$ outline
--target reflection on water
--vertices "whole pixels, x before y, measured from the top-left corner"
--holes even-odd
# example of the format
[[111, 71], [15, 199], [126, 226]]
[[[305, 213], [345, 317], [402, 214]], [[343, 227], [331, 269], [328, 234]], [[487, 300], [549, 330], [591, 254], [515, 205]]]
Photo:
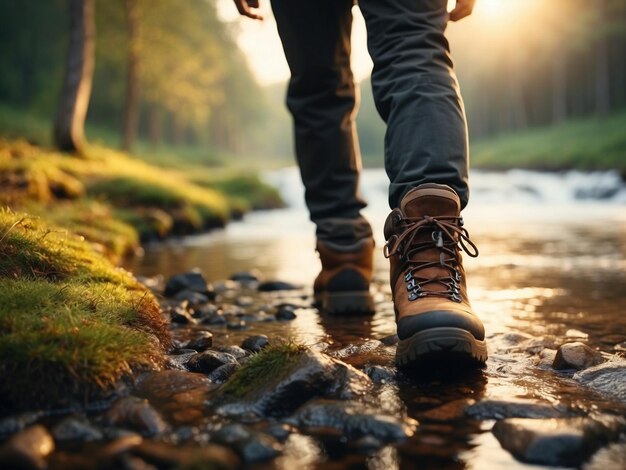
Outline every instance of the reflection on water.
[[[573, 337], [587, 340], [589, 344], [610, 353], [626, 350], [626, 206], [618, 200], [608, 203], [558, 198], [552, 202], [540, 199], [536, 191], [524, 200], [509, 201], [494, 197], [497, 187], [488, 191], [483, 185], [481, 192], [490, 194], [488, 198], [477, 197], [465, 215], [466, 225], [482, 253], [479, 258], [466, 260], [470, 295], [491, 337], [491, 354], [487, 369], [458, 381], [432, 380], [423, 382], [408, 380], [383, 388], [384, 404], [393, 412], [416, 418], [425, 404], [442, 403], [461, 398], [483, 398], [537, 397], [555, 402], [572, 403], [584, 410], [590, 404], [577, 388], [568, 389], [556, 374], [529, 367], [527, 355], [509, 350], [496, 339], [503, 333], [520, 332], [539, 337], [554, 336], [557, 342]], [[295, 175], [281, 186], [294, 203], [291, 209], [253, 214], [223, 230], [147, 247], [144, 257], [131, 262], [129, 268], [137, 274], [166, 276], [198, 267], [213, 281], [224, 279], [234, 272], [256, 270], [266, 279], [280, 279], [301, 284], [307, 293], [319, 267], [314, 245], [313, 228], [299, 198]], [[408, 468], [419, 462], [420, 468], [533, 468], [517, 462], [501, 448], [489, 431], [492, 424], [466, 420], [452, 425], [422, 424], [413, 440], [398, 448], [386, 447], [365, 462], [369, 468]], [[283, 337], [292, 336], [308, 344], [328, 343], [332, 351], [396, 333], [387, 280], [389, 266], [378, 249], [375, 265], [377, 313], [372, 319], [355, 318], [345, 319], [323, 317], [311, 308], [300, 310], [297, 319], [290, 323], [254, 324], [244, 332], [225, 331], [216, 336], [218, 343], [237, 343], [245, 336], [257, 333]], [[290, 440], [286, 453], [276, 464], [288, 468], [297, 460], [299, 465], [314, 464], [321, 454], [330, 455], [337, 451], [338, 465], [359, 465], [329, 444], [322, 449], [311, 439], [300, 436]], [[366, 174], [363, 191], [373, 203], [366, 212], [377, 234], [377, 247], [382, 248], [382, 224], [387, 212], [383, 173]], [[369, 361], [392, 367], [393, 354], [386, 354]], [[306, 308], [302, 296], [291, 301]], [[596, 401], [594, 405], [601, 409], [603, 403]]]

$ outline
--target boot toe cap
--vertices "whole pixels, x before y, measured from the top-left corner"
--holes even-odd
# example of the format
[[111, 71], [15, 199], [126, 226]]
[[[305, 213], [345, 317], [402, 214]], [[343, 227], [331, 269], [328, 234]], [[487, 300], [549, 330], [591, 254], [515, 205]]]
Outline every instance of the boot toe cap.
[[484, 340], [485, 336], [484, 326], [480, 319], [470, 313], [466, 312], [447, 310], [433, 310], [417, 314], [406, 316], [400, 319], [397, 326], [398, 336], [401, 340], [406, 339], [419, 332], [433, 328], [459, 328], [469, 332], [478, 340]]

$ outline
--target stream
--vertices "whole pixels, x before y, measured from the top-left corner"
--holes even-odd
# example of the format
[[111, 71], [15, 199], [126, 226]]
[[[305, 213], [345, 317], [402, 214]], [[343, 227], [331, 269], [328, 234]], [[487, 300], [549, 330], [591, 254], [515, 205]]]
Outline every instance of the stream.
[[[386, 411], [424, 421], [423, 412], [437, 405], [466, 400], [494, 400], [529, 399], [577, 410], [583, 415], [593, 412], [624, 413], [618, 402], [574, 384], [571, 374], [556, 372], [536, 361], [538, 350], [555, 348], [564, 342], [581, 341], [607, 355], [623, 354], [626, 347], [626, 188], [616, 173], [576, 173], [550, 174], [513, 170], [506, 173], [472, 173], [472, 200], [464, 215], [466, 226], [481, 252], [477, 259], [465, 259], [470, 297], [488, 332], [490, 358], [486, 368], [463, 377], [447, 377], [444, 372], [437, 380], [403, 379], [384, 384], [376, 390]], [[376, 315], [372, 318], [326, 318], [308, 306], [312, 280], [319, 269], [313, 229], [302, 201], [303, 190], [296, 169], [291, 168], [266, 174], [265, 179], [280, 188], [288, 209], [253, 213], [223, 230], [147, 246], [143, 255], [127, 267], [139, 276], [167, 276], [197, 268], [218, 286], [234, 272], [255, 272], [263, 280], [282, 280], [302, 286], [295, 297], [300, 306], [295, 321], [250, 323], [242, 332], [219, 327], [211, 329], [216, 344], [238, 344], [249, 335], [266, 334], [270, 339], [290, 337], [309, 345], [323, 344], [328, 352], [360, 368], [366, 362], [393, 368], [393, 354], [374, 357], [363, 352], [375, 341], [396, 333], [388, 284], [388, 264], [382, 255], [382, 225], [387, 213], [386, 176], [382, 170], [365, 170], [361, 190], [370, 203], [365, 213], [374, 226], [378, 248], [375, 263]], [[290, 440], [283, 456], [273, 462], [279, 468], [311, 468], [323, 464], [336, 469], [364, 465], [369, 468], [512, 469], [545, 468], [522, 463], [501, 447], [491, 431], [494, 419], [425, 420], [408, 442], [400, 446], [386, 446], [364, 458], [306, 437]], [[268, 299], [258, 299], [252, 293], [253, 303], [266, 304]], [[187, 334], [184, 328], [178, 334], [179, 339]]]
[[[473, 172], [471, 204], [464, 213], [465, 224], [481, 255], [465, 260], [470, 300], [486, 327], [489, 358], [483, 370], [451, 364], [413, 373], [395, 368], [396, 333], [388, 277], [388, 263], [382, 254], [382, 225], [388, 212], [384, 170], [364, 170], [361, 192], [371, 202], [365, 213], [373, 225], [377, 245], [373, 286], [376, 309], [374, 317], [329, 317], [312, 308], [312, 282], [319, 269], [314, 232], [303, 203], [303, 189], [295, 167], [264, 174], [266, 180], [281, 190], [287, 209], [253, 213], [219, 231], [146, 245], [143, 255], [130, 260], [125, 267], [156, 292], [170, 321], [174, 341], [166, 370], [140, 373], [134, 383], [121, 383], [108, 398], [84, 410], [81, 404], [60, 410], [34, 410], [0, 419], [0, 468], [126, 470], [214, 468], [288, 469], [426, 469], [431, 470], [581, 468], [585, 470], [626, 469], [626, 224], [626, 187], [617, 173], [542, 173], [514, 170], [504, 173]], [[264, 357], [266, 362], [252, 374], [248, 373]]]

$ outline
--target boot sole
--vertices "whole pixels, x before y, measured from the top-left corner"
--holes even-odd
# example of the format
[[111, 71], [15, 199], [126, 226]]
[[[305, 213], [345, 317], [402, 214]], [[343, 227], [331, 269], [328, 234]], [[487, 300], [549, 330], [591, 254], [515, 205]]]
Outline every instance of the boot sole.
[[431, 366], [435, 363], [442, 363], [452, 361], [466, 362], [479, 366], [484, 365], [488, 357], [486, 341], [477, 340], [470, 332], [459, 328], [445, 327], [432, 328], [416, 333], [412, 336], [398, 342], [396, 353], [396, 363], [401, 367], [408, 367]]
[[348, 316], [371, 315], [375, 314], [375, 303], [372, 296], [369, 292], [359, 291], [349, 291], [347, 292], [324, 292], [315, 296], [315, 304], [318, 309], [323, 312], [330, 315], [343, 315]]

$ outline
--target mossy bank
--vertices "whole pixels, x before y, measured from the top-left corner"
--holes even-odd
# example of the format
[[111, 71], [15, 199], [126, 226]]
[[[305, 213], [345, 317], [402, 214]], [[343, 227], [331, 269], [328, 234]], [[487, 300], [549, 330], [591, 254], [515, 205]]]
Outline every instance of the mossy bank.
[[58, 406], [73, 399], [93, 397], [112, 386], [125, 375], [138, 368], [158, 368], [170, 343], [168, 328], [154, 297], [128, 273], [116, 267], [82, 238], [62, 228], [46, 224], [30, 215], [14, 213], [6, 209], [0, 211], [0, 373], [0, 408], [14, 409], [26, 406]]

